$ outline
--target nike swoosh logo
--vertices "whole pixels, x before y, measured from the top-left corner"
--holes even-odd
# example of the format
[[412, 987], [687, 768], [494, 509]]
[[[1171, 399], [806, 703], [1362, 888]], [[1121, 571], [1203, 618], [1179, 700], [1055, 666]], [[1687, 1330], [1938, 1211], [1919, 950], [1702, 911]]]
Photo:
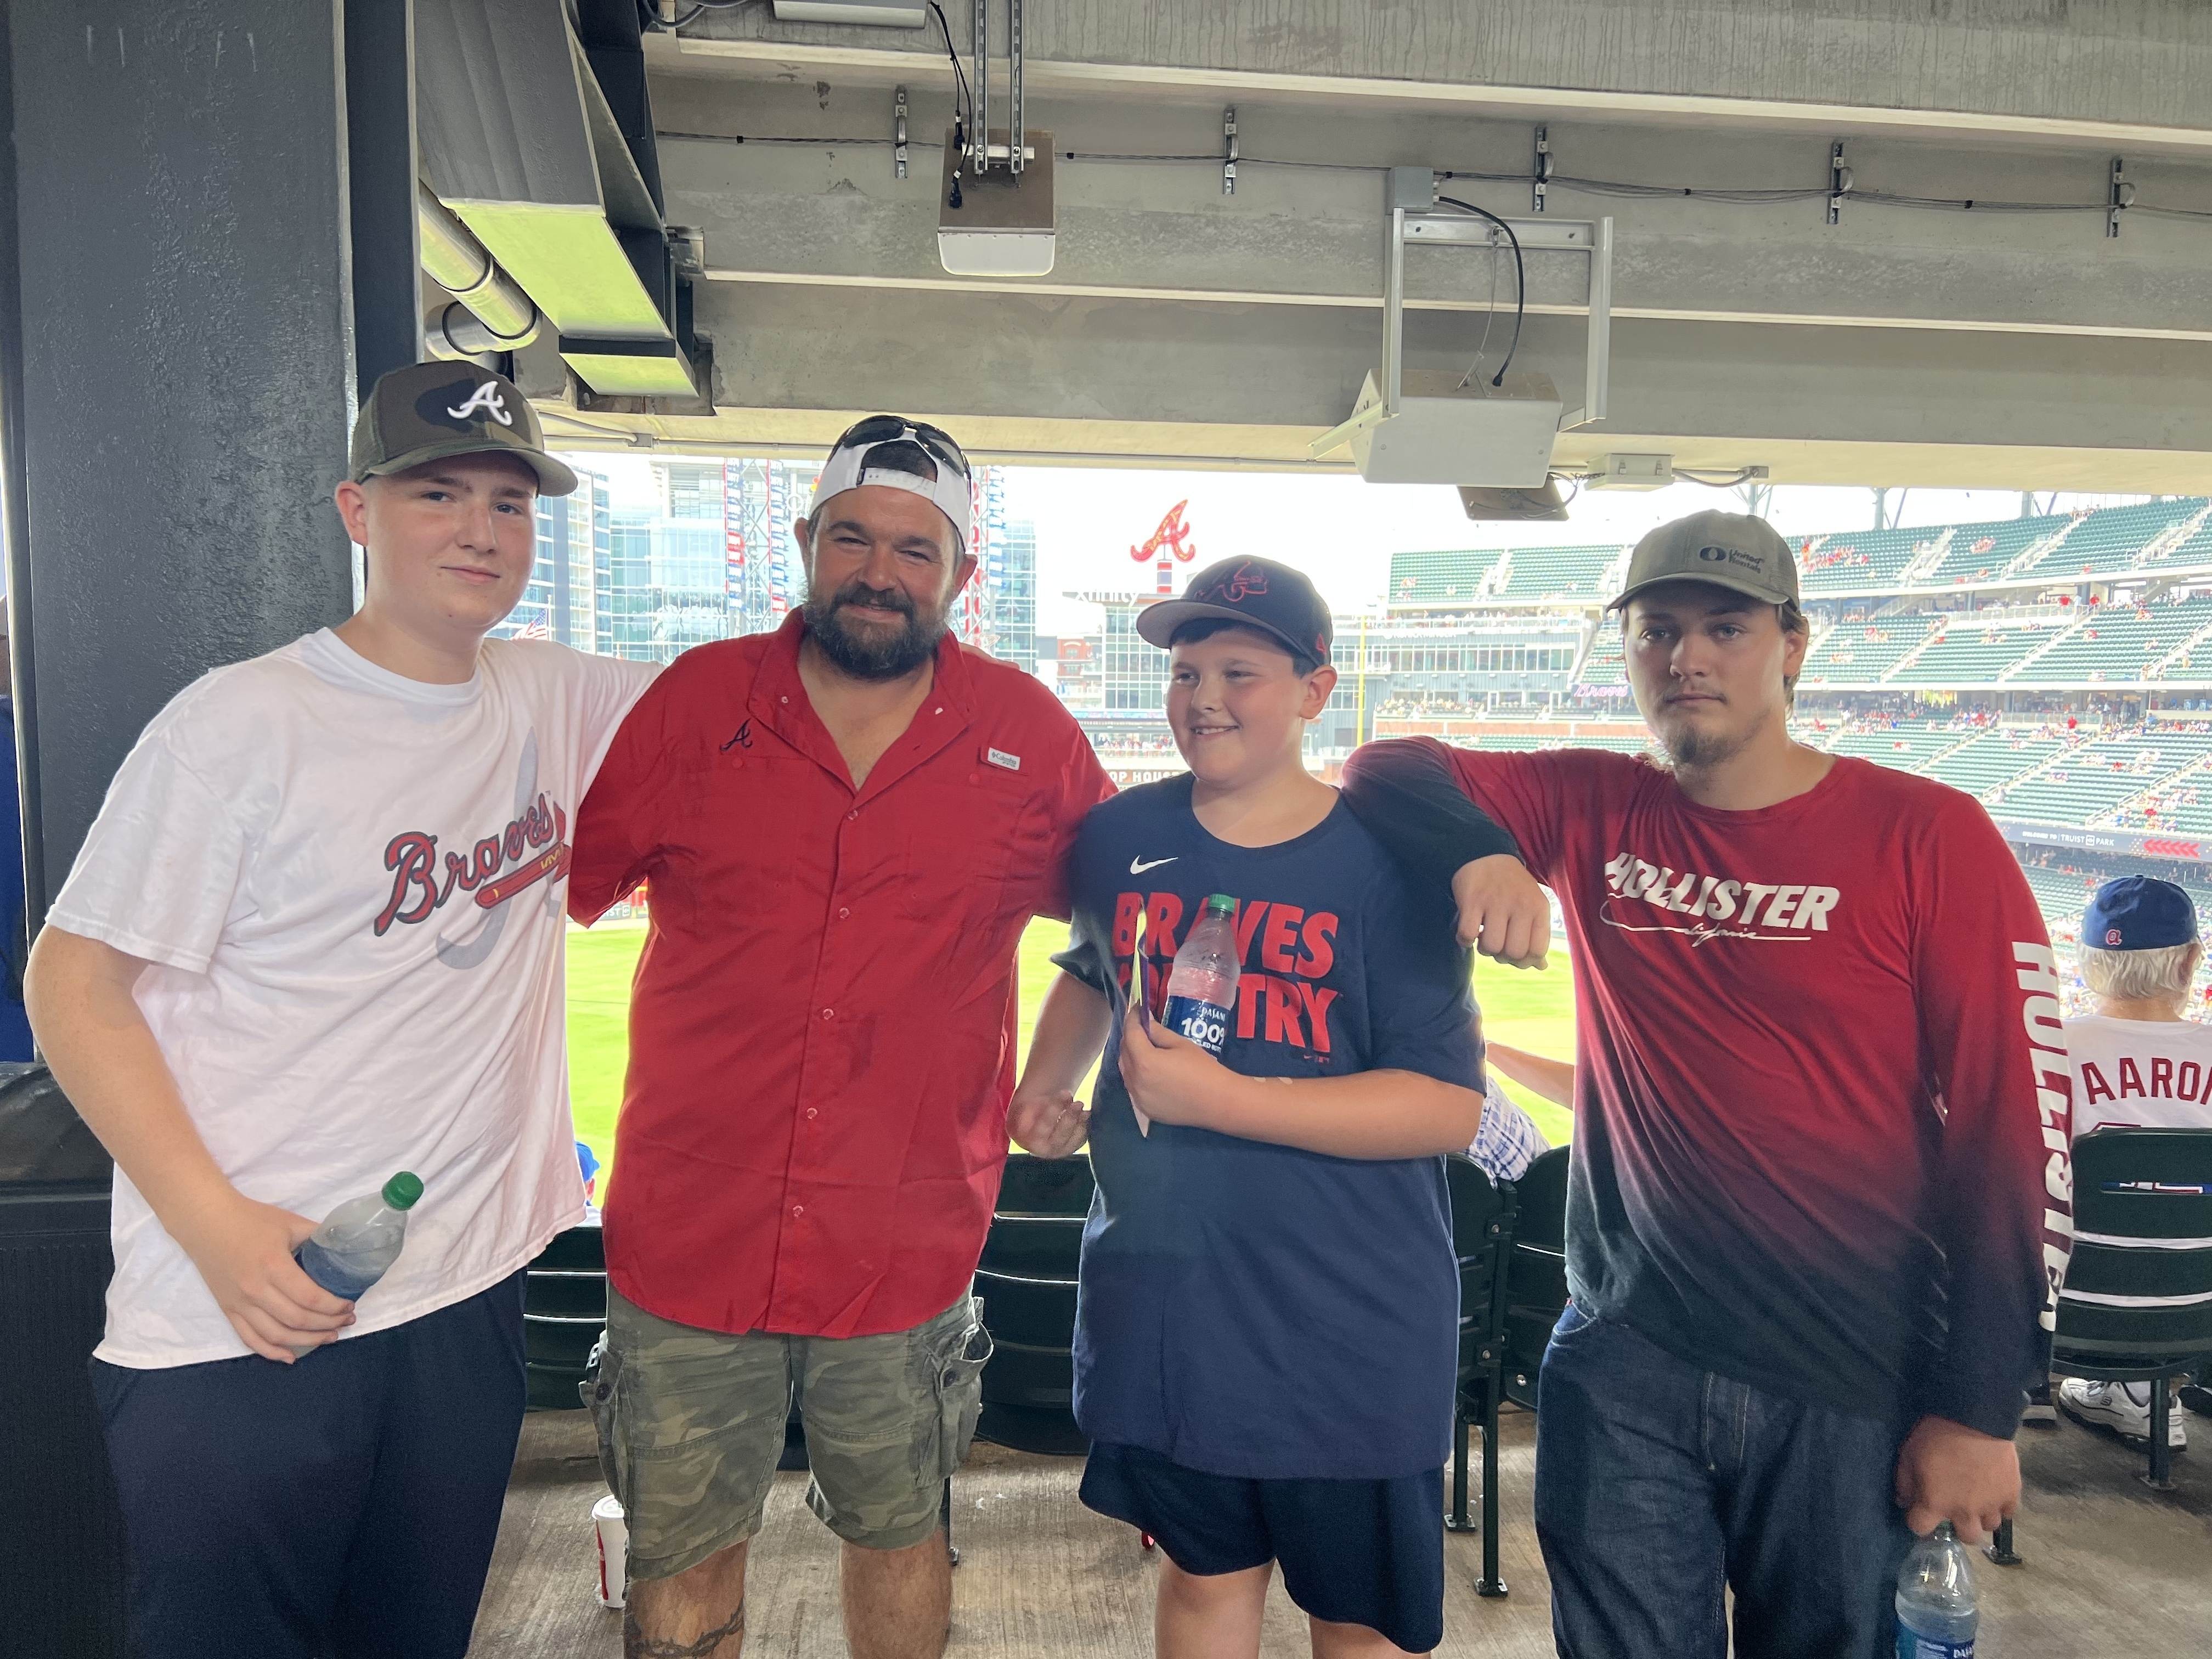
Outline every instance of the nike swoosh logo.
[[1171, 857], [1145, 862], [1140, 862], [1133, 857], [1128, 872], [1133, 875], [1139, 874], [1152, 868], [1169, 862], [1177, 861], [1176, 857]]

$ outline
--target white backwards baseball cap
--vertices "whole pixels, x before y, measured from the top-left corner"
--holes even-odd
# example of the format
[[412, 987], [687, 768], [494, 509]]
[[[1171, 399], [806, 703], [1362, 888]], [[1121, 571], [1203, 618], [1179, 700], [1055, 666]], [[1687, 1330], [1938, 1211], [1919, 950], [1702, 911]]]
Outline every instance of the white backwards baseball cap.
[[[816, 483], [808, 514], [811, 522], [824, 502], [846, 490], [866, 485], [902, 489], [929, 500], [953, 524], [963, 553], [970, 548], [973, 501], [969, 462], [957, 443], [939, 428], [897, 416], [875, 416], [858, 422], [839, 438]], [[871, 453], [884, 445], [902, 442], [919, 447], [935, 465], [933, 480], [894, 466], [870, 465]]]

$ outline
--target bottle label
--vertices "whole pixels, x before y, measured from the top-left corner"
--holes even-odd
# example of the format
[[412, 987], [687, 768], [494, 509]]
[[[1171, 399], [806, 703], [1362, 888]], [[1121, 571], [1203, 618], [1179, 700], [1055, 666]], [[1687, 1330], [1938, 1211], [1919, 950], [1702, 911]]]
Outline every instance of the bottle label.
[[1899, 1659], [1973, 1659], [1976, 1641], [1971, 1637], [1962, 1642], [1951, 1642], [1940, 1638], [1920, 1635], [1900, 1624], [1898, 1630], [1896, 1651]]
[[1218, 1057], [1221, 1054], [1227, 1034], [1230, 1011], [1224, 1007], [1189, 997], [1171, 996], [1169, 1000], [1164, 1018], [1169, 1028]]

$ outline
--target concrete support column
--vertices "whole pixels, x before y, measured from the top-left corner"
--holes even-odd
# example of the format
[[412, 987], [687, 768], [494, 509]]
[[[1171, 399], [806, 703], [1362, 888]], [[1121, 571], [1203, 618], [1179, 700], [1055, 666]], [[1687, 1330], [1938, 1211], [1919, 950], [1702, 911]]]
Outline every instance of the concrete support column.
[[[198, 675], [343, 619], [352, 606], [349, 545], [328, 497], [344, 470], [357, 374], [411, 360], [415, 268], [405, 0], [111, 0], [94, 9], [0, 0], [0, 131], [14, 138], [0, 161], [0, 518], [7, 542], [33, 927], [64, 881], [116, 768], [153, 714]], [[0, 1443], [0, 1487], [24, 1516], [9, 1574], [9, 1650], [101, 1657], [121, 1653], [121, 1537], [85, 1370], [107, 1273], [105, 1183], [0, 1183], [0, 1346], [8, 1352], [14, 1419]], [[364, 53], [349, 86], [349, 40]]]

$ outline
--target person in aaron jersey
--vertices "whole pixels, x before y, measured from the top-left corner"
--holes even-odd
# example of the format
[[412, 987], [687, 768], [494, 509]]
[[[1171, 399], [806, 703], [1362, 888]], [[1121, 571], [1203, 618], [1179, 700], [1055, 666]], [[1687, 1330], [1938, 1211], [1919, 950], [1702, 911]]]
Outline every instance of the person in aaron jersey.
[[[1369, 744], [1347, 764], [1346, 799], [1383, 842], [1456, 902], [1462, 936], [1509, 961], [1540, 961], [1551, 926], [1541, 881], [1556, 891], [1573, 949], [1578, 1027], [1577, 1122], [1567, 1219], [1570, 1302], [1540, 1374], [1536, 1515], [1561, 1654], [1692, 1659], [1721, 1650], [1731, 1588], [1738, 1652], [1872, 1657], [1893, 1644], [1892, 1581], [1911, 1538], [1947, 1519], [1970, 1541], [1996, 1527], [2018, 1499], [2014, 1433], [2070, 1240], [2067, 1071], [2051, 950], [2025, 878], [1983, 810], [1945, 786], [1794, 743], [1786, 719], [1808, 635], [1789, 546], [1763, 520], [1706, 512], [1656, 529], [1638, 544], [1616, 599], [1632, 693], [1672, 764], [1607, 752], [1477, 753], [1419, 739]], [[1519, 856], [1480, 856], [1498, 825], [1517, 839]]]
[[[440, 362], [392, 371], [362, 407], [336, 507], [366, 556], [365, 602], [349, 620], [196, 681], [155, 716], [124, 763], [30, 956], [31, 1020], [58, 1081], [115, 1158], [114, 1273], [92, 1372], [125, 1524], [131, 1650], [157, 1659], [386, 1655], [457, 1659], [467, 1650], [526, 1403], [521, 1270], [586, 1208], [566, 1095], [561, 902], [573, 816], [619, 724], [657, 666], [584, 655], [550, 642], [485, 639], [521, 598], [535, 560], [535, 498], [577, 488], [514, 385], [471, 365]], [[356, 1303], [327, 1294], [292, 1259], [322, 1217], [408, 1169], [424, 1183], [398, 1260]]]
[[[1123, 793], [1090, 812], [1073, 853], [1072, 941], [1044, 1003], [1012, 1117], [1024, 1146], [1043, 1157], [1067, 1156], [1089, 1135], [1098, 1189], [1085, 1231], [1075, 1348], [1075, 1417], [1092, 1443], [1081, 1492], [1085, 1504], [1156, 1536], [1164, 1554], [1154, 1620], [1160, 1659], [1256, 1656], [1267, 1584], [1277, 1565], [1322, 1657], [1429, 1651], [1443, 1634], [1442, 1467], [1447, 1460], [1457, 1349], [1457, 1284], [1441, 1155], [1476, 1140], [1486, 1113], [1466, 956], [1371, 836], [1301, 762], [1301, 738], [1334, 687], [1329, 611], [1302, 574], [1267, 560], [1217, 563], [1138, 617], [1140, 637], [1170, 649], [1168, 718], [1188, 773]], [[1208, 915], [1215, 894], [1233, 898], [1238, 990], [1215, 1030], [1220, 1058], [1150, 1018], [1183, 934]], [[1072, 1092], [1103, 1046], [1095, 1113], [1083, 1113]]]
[[[2065, 1032], [2075, 1081], [2075, 1133], [2118, 1127], [2212, 1128], [2212, 1028], [2184, 1015], [2203, 951], [2195, 906], [2187, 892], [2174, 884], [2144, 877], [2124, 877], [2102, 884], [2087, 907], [2081, 925], [2079, 969], [2094, 999], [2093, 1012], [2067, 1020]], [[2060, 1382], [2058, 1408], [2080, 1421], [2106, 1426], [2129, 1439], [2147, 1440], [2151, 1425], [2150, 1385], [2068, 1378]], [[2178, 1449], [2187, 1444], [2182, 1412], [2168, 1419], [2168, 1444]], [[2204, 1399], [2201, 1389], [2185, 1390], [2191, 1404]]]

